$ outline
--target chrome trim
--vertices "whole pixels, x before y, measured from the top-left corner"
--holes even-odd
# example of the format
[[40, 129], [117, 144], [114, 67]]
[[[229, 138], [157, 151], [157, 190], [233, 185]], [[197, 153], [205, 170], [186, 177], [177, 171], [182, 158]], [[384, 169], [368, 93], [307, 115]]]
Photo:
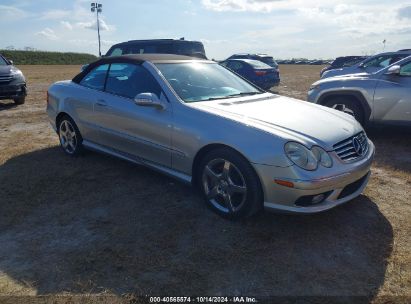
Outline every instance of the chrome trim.
[[369, 147], [367, 138], [364, 132], [361, 132], [344, 140], [334, 145], [333, 144], [333, 149], [336, 153], [341, 161], [346, 162], [350, 162], [358, 159], [362, 157], [367, 154]]

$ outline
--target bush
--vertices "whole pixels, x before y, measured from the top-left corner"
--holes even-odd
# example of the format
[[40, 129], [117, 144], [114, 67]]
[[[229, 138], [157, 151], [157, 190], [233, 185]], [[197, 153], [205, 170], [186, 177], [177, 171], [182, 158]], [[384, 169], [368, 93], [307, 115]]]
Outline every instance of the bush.
[[80, 53], [73, 53], [69, 52], [65, 53], [59, 52], [33, 51], [9, 50], [0, 50], [0, 54], [1, 54], [9, 60], [13, 60], [14, 64], [19, 65], [42, 65], [40, 64], [49, 65], [80, 65], [89, 63], [96, 60], [98, 58], [95, 56], [90, 54]]

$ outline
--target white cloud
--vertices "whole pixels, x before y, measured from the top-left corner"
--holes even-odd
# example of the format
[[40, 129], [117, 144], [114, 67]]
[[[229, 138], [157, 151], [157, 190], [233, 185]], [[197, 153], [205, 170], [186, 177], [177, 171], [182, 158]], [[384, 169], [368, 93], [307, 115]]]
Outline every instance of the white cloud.
[[16, 7], [4, 5], [0, 5], [0, 22], [3, 21], [13, 21], [22, 19], [26, 17], [27, 17], [28, 14], [24, 11], [23, 10]]
[[56, 20], [64, 18], [70, 16], [70, 13], [72, 13], [68, 10], [62, 10], [55, 9], [51, 10], [48, 10], [41, 14], [40, 19], [45, 20]]
[[[76, 23], [76, 27], [88, 29], [97, 30], [97, 22], [95, 19], [94, 21], [86, 22], [80, 22]], [[109, 31], [114, 30], [114, 26], [110, 25], [107, 24], [104, 20], [105, 19], [100, 18], [99, 21], [100, 30], [105, 31]]]
[[47, 39], [52, 40], [58, 40], [59, 38], [54, 31], [50, 28], [46, 28], [41, 31], [37, 32], [36, 35], [44, 37]]
[[73, 28], [73, 26], [70, 22], [66, 21], [60, 21], [60, 23], [64, 28], [68, 30], [72, 30]]

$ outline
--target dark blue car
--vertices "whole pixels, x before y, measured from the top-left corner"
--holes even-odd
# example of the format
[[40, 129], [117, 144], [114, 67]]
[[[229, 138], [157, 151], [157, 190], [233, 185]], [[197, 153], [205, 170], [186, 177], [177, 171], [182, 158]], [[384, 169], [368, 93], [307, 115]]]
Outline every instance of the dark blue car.
[[274, 68], [262, 62], [257, 60], [247, 59], [228, 59], [220, 63], [220, 64], [224, 66], [245, 78], [259, 87], [266, 90], [278, 85], [280, 81], [279, 72], [278, 68]]

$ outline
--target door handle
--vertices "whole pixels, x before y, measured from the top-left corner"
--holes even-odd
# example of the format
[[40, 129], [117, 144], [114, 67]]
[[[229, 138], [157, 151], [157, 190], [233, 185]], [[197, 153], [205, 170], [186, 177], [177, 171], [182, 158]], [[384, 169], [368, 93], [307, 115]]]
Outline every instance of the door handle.
[[99, 99], [98, 101], [97, 99], [96, 105], [103, 107], [106, 107], [107, 106], [107, 102], [105, 100]]

